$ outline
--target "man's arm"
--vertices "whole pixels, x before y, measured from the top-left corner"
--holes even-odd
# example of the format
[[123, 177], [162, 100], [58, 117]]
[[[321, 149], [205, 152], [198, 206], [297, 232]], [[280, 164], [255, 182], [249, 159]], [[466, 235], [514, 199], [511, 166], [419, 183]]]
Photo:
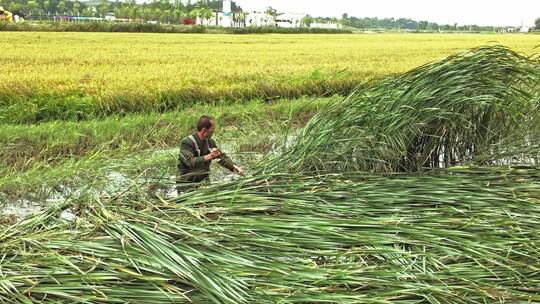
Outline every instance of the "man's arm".
[[232, 159], [226, 154], [222, 152], [221, 151], [221, 155], [218, 161], [219, 164], [225, 168], [231, 171], [231, 172], [235, 172], [235, 166], [236, 166]]
[[[233, 161], [227, 154], [220, 150], [221, 154], [218, 161], [219, 164], [232, 172], [236, 172], [237, 171], [237, 167]], [[210, 148], [213, 149], [218, 149], [214, 140], [211, 140], [210, 144]]]

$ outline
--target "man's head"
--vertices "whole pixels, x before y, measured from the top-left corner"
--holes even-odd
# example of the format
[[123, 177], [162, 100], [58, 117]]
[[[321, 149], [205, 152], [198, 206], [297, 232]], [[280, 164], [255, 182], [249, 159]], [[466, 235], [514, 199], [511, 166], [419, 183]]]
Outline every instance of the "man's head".
[[203, 116], [199, 118], [197, 125], [197, 129], [199, 136], [200, 134], [201, 139], [211, 138], [212, 137], [215, 130], [215, 120], [211, 117], [207, 116]]

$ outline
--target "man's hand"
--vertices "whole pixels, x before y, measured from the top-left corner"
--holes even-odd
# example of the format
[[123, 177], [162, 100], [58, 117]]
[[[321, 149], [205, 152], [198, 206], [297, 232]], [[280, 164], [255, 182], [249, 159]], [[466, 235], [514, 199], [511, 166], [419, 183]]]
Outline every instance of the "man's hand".
[[211, 156], [212, 154], [213, 159], [218, 158], [222, 155], [221, 154], [220, 150], [219, 150], [215, 148], [211, 148], [210, 151]]
[[245, 172], [244, 171], [241, 167], [234, 165], [234, 172], [237, 174], [241, 176], [245, 176]]
[[211, 149], [209, 154], [203, 157], [205, 161], [210, 161], [214, 159], [219, 158], [221, 156], [221, 152], [217, 149]]

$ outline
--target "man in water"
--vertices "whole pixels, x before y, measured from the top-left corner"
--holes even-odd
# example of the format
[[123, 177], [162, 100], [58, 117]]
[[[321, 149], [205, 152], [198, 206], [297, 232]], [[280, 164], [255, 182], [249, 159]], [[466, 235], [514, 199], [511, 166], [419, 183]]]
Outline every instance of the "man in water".
[[180, 146], [180, 150], [177, 177], [177, 190], [179, 194], [183, 192], [188, 192], [198, 187], [204, 183], [209, 183], [210, 167], [212, 161], [217, 160], [220, 165], [241, 176], [245, 175], [244, 170], [238, 166], [224, 153], [218, 149], [215, 142], [212, 138], [215, 130], [215, 121], [212, 117], [206, 116], [202, 116], [197, 123], [197, 132], [182, 139]]

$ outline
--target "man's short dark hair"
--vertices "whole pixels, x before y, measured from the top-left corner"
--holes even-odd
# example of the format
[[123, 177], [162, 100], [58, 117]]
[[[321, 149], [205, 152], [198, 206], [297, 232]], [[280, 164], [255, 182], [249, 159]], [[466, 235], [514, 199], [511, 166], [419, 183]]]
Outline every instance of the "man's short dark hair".
[[208, 116], [201, 116], [198, 121], [197, 126], [197, 131], [200, 131], [204, 129], [210, 129], [213, 123], [214, 123], [214, 119], [212, 117]]

